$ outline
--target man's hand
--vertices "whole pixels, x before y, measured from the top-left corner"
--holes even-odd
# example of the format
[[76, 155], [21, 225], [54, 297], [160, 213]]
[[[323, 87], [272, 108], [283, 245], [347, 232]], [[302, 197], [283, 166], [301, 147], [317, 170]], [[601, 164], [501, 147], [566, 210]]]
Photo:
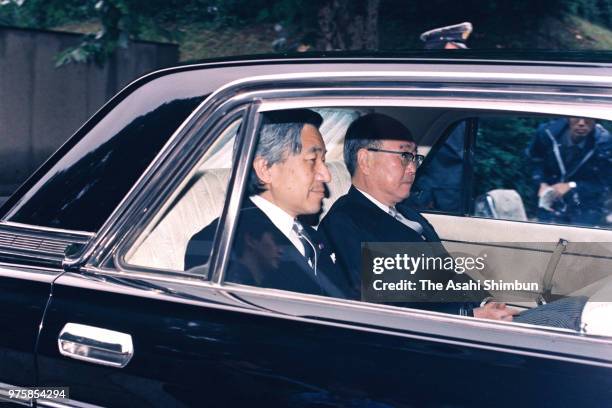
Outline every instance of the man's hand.
[[559, 197], [561, 197], [571, 190], [569, 183], [557, 183], [552, 186]]
[[473, 309], [474, 317], [495, 320], [513, 321], [513, 315], [519, 314], [519, 310], [509, 308], [503, 303], [493, 302], [489, 302], [483, 306]]

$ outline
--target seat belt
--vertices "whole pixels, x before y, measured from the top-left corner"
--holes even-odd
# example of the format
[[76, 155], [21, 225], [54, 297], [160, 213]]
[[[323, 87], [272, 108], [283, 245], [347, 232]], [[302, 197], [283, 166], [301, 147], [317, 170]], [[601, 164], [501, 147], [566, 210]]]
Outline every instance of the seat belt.
[[552, 297], [552, 292], [553, 280], [554, 274], [563, 253], [567, 247], [568, 241], [562, 238], [558, 242], [548, 262], [543, 280], [542, 292], [538, 301], [539, 304], [545, 304], [551, 301]]

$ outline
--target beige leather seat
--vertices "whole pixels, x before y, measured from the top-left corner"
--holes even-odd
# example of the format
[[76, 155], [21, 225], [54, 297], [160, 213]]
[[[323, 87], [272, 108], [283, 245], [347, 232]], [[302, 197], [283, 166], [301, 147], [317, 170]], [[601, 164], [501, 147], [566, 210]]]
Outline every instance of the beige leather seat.
[[513, 189], [495, 189], [488, 191], [485, 195], [478, 197], [476, 204], [476, 215], [492, 218], [509, 220], [524, 221], [528, 220], [523, 202], [521, 197], [517, 191]]
[[[197, 232], [215, 220], [221, 213], [224, 203], [230, 172], [230, 168], [203, 171], [194, 176], [194, 181], [188, 184], [187, 189], [157, 226], [151, 232], [134, 250], [128, 252], [126, 259], [128, 263], [149, 268], [175, 270], [182, 271], [184, 267], [184, 255], [189, 239]], [[323, 202], [323, 212], [320, 218], [325, 215], [335, 200], [346, 193], [350, 186], [350, 176], [343, 162], [339, 161], [327, 163], [332, 175], [332, 182], [328, 184], [330, 195]]]

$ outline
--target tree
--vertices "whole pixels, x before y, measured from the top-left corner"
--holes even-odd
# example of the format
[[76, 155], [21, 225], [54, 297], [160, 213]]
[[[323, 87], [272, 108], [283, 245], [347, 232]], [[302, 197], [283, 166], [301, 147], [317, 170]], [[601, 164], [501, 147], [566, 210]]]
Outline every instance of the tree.
[[378, 49], [378, 19], [380, 0], [363, 0], [359, 1], [339, 0], [329, 0], [318, 11], [320, 33], [319, 48], [327, 51], [332, 50], [358, 50], [367, 49], [374, 50]]
[[[6, 24], [37, 28], [47, 28], [75, 21], [96, 21], [101, 25], [99, 30], [84, 36], [80, 44], [62, 52], [58, 59], [58, 64], [91, 61], [101, 63], [114, 53], [118, 47], [127, 47], [130, 41], [152, 33], [162, 38], [173, 40], [178, 39], [176, 28], [179, 22], [206, 22], [217, 25], [256, 22], [282, 23], [290, 28], [292, 37], [303, 37], [305, 33], [316, 34], [315, 45], [322, 50], [353, 50], [378, 48], [378, 14], [381, 0], [184, 0], [84, 0], [0, 0], [0, 20]], [[292, 41], [287, 41], [288, 48], [292, 47]], [[258, 13], [251, 12], [258, 9]]]
[[[256, 23], [275, 24], [278, 28], [277, 51], [295, 50], [297, 44], [308, 38], [307, 42], [317, 50], [377, 50], [382, 48], [396, 50], [420, 48], [418, 34], [428, 29], [464, 21], [471, 21], [476, 29], [471, 41], [485, 47], [517, 47], [533, 48], [534, 31], [550, 18], [562, 20], [565, 15], [577, 15], [596, 23], [612, 26], [612, 0], [489, 0], [464, 0], [460, 2], [446, 0], [164, 0], [0, 0], [0, 23], [35, 28], [49, 28], [82, 21], [97, 21], [101, 29], [85, 36], [78, 46], [64, 52], [59, 59], [60, 63], [79, 61], [103, 61], [115, 52], [118, 47], [126, 47], [132, 39], [166, 39], [177, 41], [180, 37], [178, 26], [193, 24], [209, 24], [211, 28], [246, 25]], [[378, 26], [379, 16], [385, 21], [385, 26]]]

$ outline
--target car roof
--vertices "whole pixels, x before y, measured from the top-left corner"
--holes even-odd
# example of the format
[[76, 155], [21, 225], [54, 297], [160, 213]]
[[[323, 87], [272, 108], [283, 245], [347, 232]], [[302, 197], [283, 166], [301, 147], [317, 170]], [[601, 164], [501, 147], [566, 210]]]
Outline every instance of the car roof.
[[[216, 70], [207, 76], [210, 84], [205, 91], [209, 93], [228, 83], [266, 74], [308, 73], [321, 72], [353, 72], [368, 71], [389, 72], [403, 70], [409, 65], [411, 70], [424, 71], [443, 68], [450, 71], [493, 72], [514, 72], [526, 74], [534, 73], [551, 75], [560, 74], [577, 74], [598, 77], [612, 77], [612, 51], [556, 51], [534, 50], [529, 51], [491, 50], [417, 50], [400, 52], [347, 52], [343, 51], [269, 54], [226, 57], [186, 62], [170, 67], [150, 72], [129, 84], [118, 96], [153, 79], [189, 71], [206, 70]], [[199, 91], [204, 91], [202, 81], [198, 81]], [[222, 71], [221, 75], [216, 74]]]
[[410, 63], [425, 62], [429, 63], [433, 62], [447, 64], [468, 63], [491, 64], [519, 64], [542, 65], [547, 63], [558, 65], [586, 65], [599, 66], [612, 64], [612, 51], [600, 50], [581, 50], [567, 51], [545, 50], [411, 50], [396, 52], [340, 51], [262, 54], [223, 57], [183, 62], [177, 66], [185, 66], [223, 62], [242, 63], [247, 64], [273, 62], [302, 62], [307, 61], [323, 63], [328, 62], [364, 62], [379, 63], [392, 61]]

